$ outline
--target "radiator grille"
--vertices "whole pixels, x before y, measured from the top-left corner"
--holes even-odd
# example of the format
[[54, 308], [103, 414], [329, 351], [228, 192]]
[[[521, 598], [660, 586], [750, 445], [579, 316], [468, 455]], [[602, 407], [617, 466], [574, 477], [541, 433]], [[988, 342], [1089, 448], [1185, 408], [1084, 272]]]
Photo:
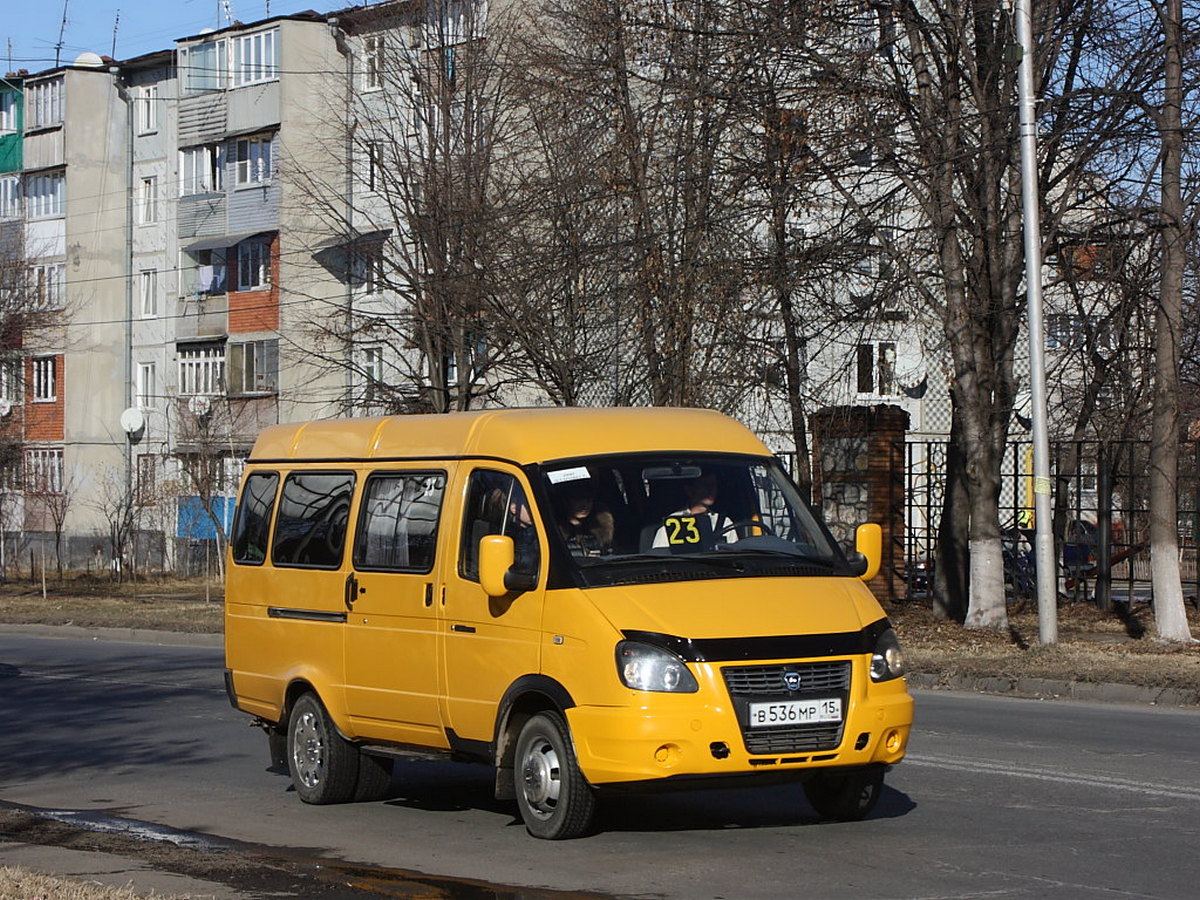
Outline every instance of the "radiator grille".
[[[748, 727], [750, 702], [795, 699], [811, 696], [840, 696], [845, 717], [851, 677], [851, 663], [845, 660], [723, 668], [722, 673], [739, 719], [746, 751], [754, 755], [822, 752], [836, 749], [841, 741], [844, 722], [838, 723], [808, 723], [752, 728]], [[789, 683], [797, 684], [795, 689], [789, 689]]]

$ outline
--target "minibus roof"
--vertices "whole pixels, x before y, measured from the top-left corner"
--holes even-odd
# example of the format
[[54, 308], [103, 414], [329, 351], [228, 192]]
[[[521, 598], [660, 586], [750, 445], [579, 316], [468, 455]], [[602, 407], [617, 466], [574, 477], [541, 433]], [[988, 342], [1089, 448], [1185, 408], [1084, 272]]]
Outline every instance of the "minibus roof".
[[744, 425], [716, 411], [674, 408], [569, 408], [505, 409], [431, 415], [415, 415], [352, 419], [333, 419], [268, 427], [260, 433], [249, 461], [392, 459], [421, 459], [467, 457], [490, 457], [522, 464], [602, 454], [655, 451], [716, 452], [767, 455], [771, 452]]

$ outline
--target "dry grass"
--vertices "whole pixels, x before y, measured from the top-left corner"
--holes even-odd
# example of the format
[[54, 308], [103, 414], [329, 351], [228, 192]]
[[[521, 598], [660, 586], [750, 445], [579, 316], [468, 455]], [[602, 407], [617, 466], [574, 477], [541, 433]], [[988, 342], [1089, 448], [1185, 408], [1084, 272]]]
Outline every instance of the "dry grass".
[[155, 898], [159, 900], [188, 900], [189, 896], [138, 893], [125, 888], [108, 887], [94, 882], [76, 881], [43, 875], [20, 868], [0, 867], [0, 900], [140, 900], [144, 898]]
[[139, 628], [190, 633], [219, 633], [222, 628], [222, 585], [193, 581], [127, 582], [120, 584], [105, 580], [79, 578], [58, 583], [47, 583], [47, 596], [43, 598], [41, 585], [27, 582], [10, 582], [0, 585], [0, 621], [12, 624], [75, 625], [85, 627]]
[[[1162, 644], [1154, 638], [1153, 612], [1148, 606], [1138, 604], [1130, 611], [1102, 612], [1089, 603], [1061, 604], [1058, 615], [1059, 643], [1049, 647], [1039, 646], [1036, 609], [1011, 610], [1009, 632], [967, 630], [956, 623], [937, 618], [925, 607], [907, 603], [889, 611], [905, 650], [909, 671], [972, 677], [1000, 676], [1042, 678], [1077, 682], [1118, 683], [1149, 687], [1200, 691], [1200, 643], [1184, 646]], [[1200, 635], [1200, 616], [1190, 605], [1188, 609], [1192, 635]]]

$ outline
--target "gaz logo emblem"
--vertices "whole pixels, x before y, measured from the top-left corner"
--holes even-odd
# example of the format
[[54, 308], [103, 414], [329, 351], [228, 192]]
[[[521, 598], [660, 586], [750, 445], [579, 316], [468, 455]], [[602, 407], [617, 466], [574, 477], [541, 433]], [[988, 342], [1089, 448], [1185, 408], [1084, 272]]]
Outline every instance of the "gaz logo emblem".
[[789, 691], [795, 692], [800, 689], [802, 681], [800, 673], [793, 671], [785, 671], [783, 676], [785, 685]]

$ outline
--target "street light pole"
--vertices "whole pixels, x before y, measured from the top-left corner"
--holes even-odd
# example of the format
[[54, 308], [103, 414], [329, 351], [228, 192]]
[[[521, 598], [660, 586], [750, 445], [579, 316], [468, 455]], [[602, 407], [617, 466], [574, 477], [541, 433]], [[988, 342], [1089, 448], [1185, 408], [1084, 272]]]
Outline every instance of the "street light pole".
[[1040, 210], [1038, 190], [1036, 112], [1033, 84], [1033, 44], [1031, 0], [1015, 0], [1017, 36], [1021, 51], [1018, 77], [1019, 123], [1027, 303], [1027, 327], [1029, 346], [1031, 411], [1034, 451], [1035, 548], [1040, 644], [1047, 645], [1057, 643], [1057, 597], [1052, 526], [1051, 489], [1044, 348], [1043, 304], [1042, 300]]

